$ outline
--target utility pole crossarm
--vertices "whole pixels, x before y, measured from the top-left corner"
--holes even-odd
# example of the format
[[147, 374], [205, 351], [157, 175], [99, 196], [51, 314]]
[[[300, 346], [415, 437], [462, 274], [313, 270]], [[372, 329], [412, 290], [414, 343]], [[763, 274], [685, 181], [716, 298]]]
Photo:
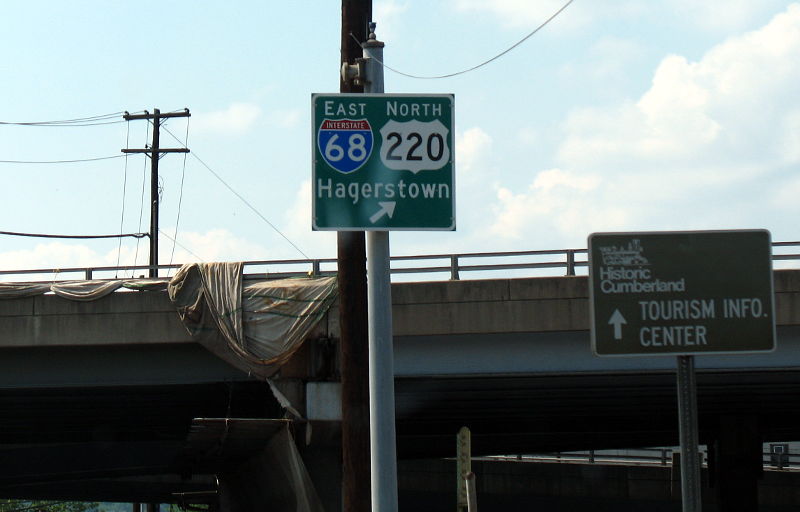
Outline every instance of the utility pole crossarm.
[[[188, 153], [191, 151], [187, 148], [159, 148], [157, 153]], [[153, 153], [153, 150], [149, 148], [143, 148], [139, 149], [122, 149], [121, 152], [128, 154]]]
[[161, 113], [154, 113], [152, 114], [146, 111], [142, 114], [130, 114], [126, 112], [123, 116], [123, 119], [127, 121], [135, 120], [148, 119], [154, 119], [157, 115], [160, 119], [173, 118], [186, 117], [190, 117], [191, 115], [188, 109], [181, 112]]

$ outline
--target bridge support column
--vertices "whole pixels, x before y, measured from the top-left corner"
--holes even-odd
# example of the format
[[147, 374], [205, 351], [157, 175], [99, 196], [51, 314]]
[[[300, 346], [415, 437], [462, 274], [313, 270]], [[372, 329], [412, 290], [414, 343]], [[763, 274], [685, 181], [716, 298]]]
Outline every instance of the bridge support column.
[[307, 445], [301, 440], [298, 447], [317, 494], [326, 512], [339, 512], [343, 510], [343, 487], [346, 482], [343, 478], [341, 426], [338, 422], [313, 421], [311, 444]]
[[714, 446], [714, 456], [708, 463], [713, 464], [714, 481], [716, 489], [718, 508], [719, 512], [753, 512], [758, 510], [758, 481], [763, 474], [762, 451], [762, 442], [759, 430], [757, 416], [724, 416], [720, 418], [719, 434]]
[[288, 429], [284, 429], [272, 437], [265, 447], [254, 453], [252, 457], [231, 471], [219, 474], [219, 512], [249, 512], [257, 510], [268, 510], [276, 512], [322, 512], [323, 508], [304, 464], [296, 448]]

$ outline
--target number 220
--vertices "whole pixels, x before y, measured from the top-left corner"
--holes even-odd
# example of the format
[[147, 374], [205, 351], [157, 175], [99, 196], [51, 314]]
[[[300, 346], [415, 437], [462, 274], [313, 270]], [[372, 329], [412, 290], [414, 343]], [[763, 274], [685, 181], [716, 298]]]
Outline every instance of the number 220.
[[[405, 159], [402, 154], [395, 154], [399, 147], [403, 142], [403, 138], [401, 134], [397, 132], [390, 132], [387, 136], [388, 141], [394, 140], [394, 143], [389, 147], [386, 158], [388, 160], [396, 160], [421, 161], [424, 156], [417, 154], [418, 149], [423, 145], [423, 136], [416, 132], [412, 132], [408, 133], [405, 140], [413, 142], [406, 152]], [[438, 161], [443, 157], [444, 149], [444, 139], [440, 133], [431, 133], [425, 142], [425, 153], [429, 160], [434, 161]]]

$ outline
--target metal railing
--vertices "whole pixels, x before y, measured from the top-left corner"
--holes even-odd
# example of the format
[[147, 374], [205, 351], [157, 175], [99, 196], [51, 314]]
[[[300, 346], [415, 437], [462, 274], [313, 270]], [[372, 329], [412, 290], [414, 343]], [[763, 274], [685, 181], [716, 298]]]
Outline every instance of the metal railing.
[[[396, 256], [392, 256], [390, 272], [401, 280], [403, 276], [445, 275], [448, 280], [461, 280], [466, 272], [479, 279], [499, 272], [511, 277], [533, 277], [547, 275], [584, 276], [588, 267], [588, 253], [586, 249], [547, 250]], [[14, 276], [16, 281], [52, 282], [57, 281], [90, 279], [130, 279], [147, 278], [150, 268], [156, 268], [159, 278], [168, 279], [182, 265], [172, 264], [153, 267], [147, 265], [125, 266], [104, 266], [13, 270], [0, 270], [0, 280], [9, 281], [8, 276]], [[336, 258], [324, 258], [320, 259], [264, 260], [244, 262], [246, 279], [272, 279], [310, 275], [332, 275], [336, 273]], [[774, 242], [772, 260], [781, 264], [790, 261], [800, 262], [800, 242]], [[799, 268], [799, 264], [789, 267], [782, 264], [781, 268]]]
[[[674, 461], [673, 454], [681, 452], [672, 448], [644, 448], [632, 450], [593, 450], [574, 452], [557, 452], [522, 455], [501, 455], [475, 458], [474, 460], [499, 461], [529, 463], [597, 464], [602, 465], [658, 466], [671, 467]], [[762, 455], [762, 465], [766, 470], [800, 471], [800, 453], [780, 452], [781, 453], [764, 451]], [[707, 450], [700, 450], [702, 466], [708, 467], [708, 454]]]

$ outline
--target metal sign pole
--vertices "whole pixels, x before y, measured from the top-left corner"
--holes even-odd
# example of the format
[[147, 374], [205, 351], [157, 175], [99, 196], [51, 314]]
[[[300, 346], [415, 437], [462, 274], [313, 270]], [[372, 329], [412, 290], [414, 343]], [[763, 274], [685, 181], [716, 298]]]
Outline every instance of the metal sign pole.
[[[371, 486], [372, 508], [374, 512], [396, 512], [398, 507], [396, 447], [392, 326], [389, 231], [369, 231], [366, 236], [367, 262], [367, 279], [369, 359], [371, 474]], [[383, 93], [383, 43], [375, 39], [374, 33], [370, 33], [369, 39], [363, 46], [366, 63], [366, 74], [365, 93]], [[374, 31], [374, 24], [369, 27]]]
[[677, 378], [681, 459], [681, 481], [683, 512], [701, 512], [701, 467], [699, 457], [699, 433], [697, 415], [696, 385], [694, 363], [694, 356], [688, 355], [677, 356]]

